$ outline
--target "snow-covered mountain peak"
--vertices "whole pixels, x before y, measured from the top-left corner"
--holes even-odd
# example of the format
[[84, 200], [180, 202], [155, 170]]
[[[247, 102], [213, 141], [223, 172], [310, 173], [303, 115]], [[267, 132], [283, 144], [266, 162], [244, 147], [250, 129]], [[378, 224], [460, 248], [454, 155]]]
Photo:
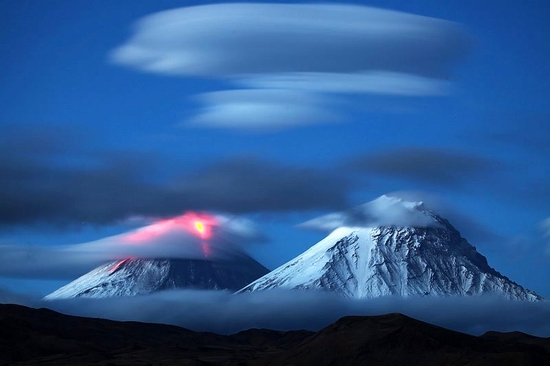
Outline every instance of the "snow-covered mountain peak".
[[350, 298], [366, 298], [391, 295], [404, 296], [442, 296], [494, 294], [510, 299], [534, 301], [542, 299], [539, 295], [518, 285], [488, 265], [487, 259], [462, 237], [458, 231], [445, 219], [425, 208], [422, 202], [412, 202], [393, 197], [384, 196], [346, 212], [327, 215], [309, 222], [310, 227], [334, 229], [328, 236], [300, 255], [245, 287], [240, 292], [247, 292], [277, 288], [322, 290], [334, 292]]
[[102, 298], [118, 296], [131, 296], [147, 294], [158, 291], [174, 289], [236, 290], [267, 273], [268, 269], [244, 253], [225, 260], [193, 259], [152, 259], [130, 258], [107, 263], [102, 265], [46, 296], [43, 300], [53, 300], [82, 297], [89, 298]]

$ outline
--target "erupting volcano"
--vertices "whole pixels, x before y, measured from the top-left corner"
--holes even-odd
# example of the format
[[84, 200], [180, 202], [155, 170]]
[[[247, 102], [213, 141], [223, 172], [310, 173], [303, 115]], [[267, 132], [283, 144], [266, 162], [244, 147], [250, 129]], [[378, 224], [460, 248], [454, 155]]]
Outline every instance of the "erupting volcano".
[[[212, 216], [204, 214], [188, 213], [178, 217], [159, 221], [153, 224], [119, 236], [121, 242], [132, 248], [137, 245], [139, 250], [143, 247], [160, 246], [168, 247], [170, 253], [177, 253], [169, 258], [164, 257], [146, 258], [135, 256], [110, 262], [102, 265], [46, 296], [45, 300], [80, 297], [99, 298], [117, 296], [130, 296], [150, 293], [163, 290], [184, 288], [195, 289], [237, 290], [267, 273], [267, 269], [242, 251], [224, 235], [224, 227]], [[182, 258], [177, 257], [178, 246], [182, 248]], [[193, 257], [189, 258], [191, 252]]]

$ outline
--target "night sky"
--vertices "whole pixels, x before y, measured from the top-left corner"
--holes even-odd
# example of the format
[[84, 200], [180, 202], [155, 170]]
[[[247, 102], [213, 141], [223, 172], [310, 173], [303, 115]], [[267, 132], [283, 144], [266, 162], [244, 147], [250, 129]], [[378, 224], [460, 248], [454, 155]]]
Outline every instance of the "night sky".
[[[232, 216], [254, 224], [258, 239], [244, 245], [248, 253], [272, 270], [321, 240], [327, 233], [297, 228], [301, 223], [330, 212], [347, 209], [392, 192], [420, 199], [444, 216], [504, 275], [545, 297], [550, 298], [550, 65], [549, 5], [542, 1], [381, 1], [338, 3], [262, 3], [201, 5], [205, 3], [164, 0], [110, 1], [100, 0], [0, 0], [0, 252], [6, 257], [12, 251], [33, 251], [94, 241], [193, 210]], [[34, 265], [47, 268], [34, 273], [21, 263], [21, 270], [0, 271], [0, 290], [39, 298], [91, 269], [85, 265], [69, 272], [49, 267], [47, 255]], [[14, 255], [13, 268], [23, 257]]]

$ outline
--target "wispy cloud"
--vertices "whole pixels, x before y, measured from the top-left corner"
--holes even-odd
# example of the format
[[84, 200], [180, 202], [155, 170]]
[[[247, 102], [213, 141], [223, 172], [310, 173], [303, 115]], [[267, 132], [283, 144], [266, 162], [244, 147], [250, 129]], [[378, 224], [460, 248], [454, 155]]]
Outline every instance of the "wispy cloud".
[[418, 75], [376, 70], [376, 71], [348, 73], [312, 72], [299, 72], [240, 76], [238, 79], [241, 84], [256, 88], [271, 88], [314, 91], [329, 93], [367, 93], [408, 96], [418, 96], [441, 95], [447, 94], [450, 90], [450, 82], [446, 80], [441, 80]]
[[394, 11], [362, 6], [329, 4], [251, 4], [235, 3], [198, 6], [169, 10], [149, 15], [136, 22], [133, 34], [128, 41], [111, 52], [110, 57], [112, 62], [147, 72], [169, 75], [215, 77], [252, 89], [211, 95], [208, 110], [201, 113], [192, 121], [195, 125], [230, 128], [261, 128], [266, 126], [283, 128], [327, 120], [321, 114], [327, 110], [307, 102], [303, 95], [298, 98], [303, 102], [292, 101], [281, 105], [281, 95], [307, 91], [311, 93], [367, 93], [415, 96], [447, 94], [451, 68], [464, 57], [470, 46], [469, 38], [460, 26], [452, 22]]
[[243, 89], [214, 92], [200, 95], [200, 99], [205, 106], [200, 113], [184, 125], [219, 128], [230, 128], [255, 131], [272, 131], [294, 126], [314, 124], [325, 122], [332, 122], [341, 119], [330, 110], [329, 105], [333, 103], [330, 98], [311, 93], [301, 91], [278, 89]]

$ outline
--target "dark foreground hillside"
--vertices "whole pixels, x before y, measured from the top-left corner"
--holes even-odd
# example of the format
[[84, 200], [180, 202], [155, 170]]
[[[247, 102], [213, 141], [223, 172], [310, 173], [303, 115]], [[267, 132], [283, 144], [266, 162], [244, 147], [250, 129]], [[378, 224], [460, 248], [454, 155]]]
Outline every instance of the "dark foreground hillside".
[[33, 309], [15, 305], [0, 305], [0, 365], [81, 365], [94, 364], [117, 365], [356, 365], [544, 365], [550, 365], [550, 339], [535, 337], [518, 332], [508, 333], [490, 332], [480, 337], [459, 333], [418, 321], [400, 314], [392, 314], [369, 317], [345, 317], [317, 332], [299, 331], [286, 332], [254, 329], [227, 336], [192, 331], [174, 326], [131, 322], [123, 322], [68, 316], [45, 309]]

